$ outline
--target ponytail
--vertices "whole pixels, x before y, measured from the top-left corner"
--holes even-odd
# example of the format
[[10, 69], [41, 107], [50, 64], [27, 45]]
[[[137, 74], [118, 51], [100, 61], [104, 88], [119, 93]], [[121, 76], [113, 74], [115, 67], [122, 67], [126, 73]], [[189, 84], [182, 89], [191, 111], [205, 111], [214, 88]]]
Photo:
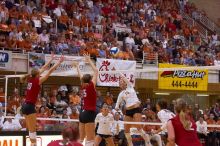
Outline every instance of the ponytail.
[[187, 120], [187, 115], [186, 114], [182, 109], [179, 114], [180, 121], [182, 124], [185, 130], [190, 130], [191, 126], [191, 122], [188, 118]]
[[191, 126], [191, 123], [192, 125], [188, 112], [187, 114], [188, 108], [187, 104], [185, 100], [180, 98], [181, 99], [177, 99], [177, 105], [175, 107], [176, 112], [179, 114], [180, 121], [183, 126], [185, 130], [190, 130]]

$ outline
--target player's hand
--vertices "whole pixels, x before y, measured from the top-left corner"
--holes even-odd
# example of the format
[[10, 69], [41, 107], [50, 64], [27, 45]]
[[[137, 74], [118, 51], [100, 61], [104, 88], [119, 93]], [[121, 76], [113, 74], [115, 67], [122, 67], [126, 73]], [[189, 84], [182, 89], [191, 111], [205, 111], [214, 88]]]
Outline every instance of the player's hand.
[[83, 55], [85, 59], [85, 62], [87, 62], [91, 61], [90, 56], [90, 54], [88, 53], [87, 53], [83, 54]]
[[51, 52], [51, 60], [55, 59], [55, 55], [54, 52]]
[[72, 67], [76, 67], [79, 66], [79, 62], [75, 61], [74, 60], [72, 64], [74, 66]]
[[62, 63], [65, 59], [64, 55], [61, 55], [59, 62]]

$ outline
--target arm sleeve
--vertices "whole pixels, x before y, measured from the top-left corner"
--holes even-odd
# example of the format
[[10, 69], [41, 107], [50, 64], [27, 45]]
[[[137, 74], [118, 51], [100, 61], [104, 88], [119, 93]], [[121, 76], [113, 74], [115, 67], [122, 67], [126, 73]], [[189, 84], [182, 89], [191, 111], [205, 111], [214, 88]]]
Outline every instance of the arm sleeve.
[[123, 96], [122, 95], [124, 94], [120, 93], [117, 99], [117, 100], [116, 104], [115, 109], [119, 109], [119, 107], [123, 99]]
[[95, 119], [95, 126], [97, 126], [97, 124], [99, 121], [99, 114], [98, 114]]

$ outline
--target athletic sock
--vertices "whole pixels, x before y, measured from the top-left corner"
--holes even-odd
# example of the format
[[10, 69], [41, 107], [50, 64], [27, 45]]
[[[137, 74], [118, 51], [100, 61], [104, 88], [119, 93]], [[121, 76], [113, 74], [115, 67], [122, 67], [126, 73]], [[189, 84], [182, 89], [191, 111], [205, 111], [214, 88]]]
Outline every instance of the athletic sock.
[[140, 129], [139, 132], [143, 139], [144, 139], [146, 146], [152, 146], [150, 142], [150, 138], [148, 134], [147, 135], [143, 129]]
[[125, 133], [125, 136], [127, 140], [128, 144], [128, 146], [133, 146], [132, 139], [130, 133]]

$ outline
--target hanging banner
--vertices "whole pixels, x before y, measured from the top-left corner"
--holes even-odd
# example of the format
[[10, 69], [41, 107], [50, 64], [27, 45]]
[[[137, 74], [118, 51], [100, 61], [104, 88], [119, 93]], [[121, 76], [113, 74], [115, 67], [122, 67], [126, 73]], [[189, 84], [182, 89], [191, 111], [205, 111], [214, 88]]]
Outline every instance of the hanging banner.
[[12, 52], [10, 51], [6, 51], [0, 50], [0, 69], [11, 69], [12, 65]]
[[[183, 90], [192, 90], [207, 91], [208, 85], [208, 70], [177, 70], [173, 71], [163, 71], [158, 73], [158, 88], [161, 89]], [[167, 68], [184, 67], [188, 67], [183, 65], [169, 64], [159, 64], [159, 68]]]
[[[89, 66], [88, 65], [84, 63], [83, 58], [84, 60], [84, 57], [78, 56], [65, 56], [65, 59], [59, 67], [57, 67], [57, 69], [50, 75], [53, 76], [78, 76], [78, 73], [75, 67], [74, 69], [72, 65], [73, 61], [78, 61], [79, 63], [79, 67], [82, 72], [83, 72], [89, 69]], [[50, 67], [51, 67], [57, 62], [60, 60], [61, 55], [56, 55], [54, 60], [51, 62]], [[45, 62], [47, 62], [51, 59], [51, 55], [50, 54], [46, 54], [48, 55], [45, 55]], [[46, 71], [45, 72], [46, 74]]]
[[[79, 61], [79, 65], [80, 69], [82, 72], [87, 70], [89, 67], [88, 65], [86, 66], [83, 60], [83, 57], [75, 56], [65, 56], [65, 60], [62, 63], [51, 75], [52, 76], [78, 76], [77, 70], [74, 68], [72, 66], [73, 61]], [[47, 62], [51, 59], [51, 54], [45, 54], [47, 55], [40, 53], [29, 53], [29, 72], [34, 68], [40, 68]], [[44, 75], [49, 69], [51, 67], [57, 62], [58, 62], [61, 56], [62, 55], [55, 55], [55, 57], [54, 59], [49, 66], [48, 70], [47, 70], [42, 74]]]
[[[131, 71], [136, 69], [136, 61], [119, 60], [113, 59], [106, 59], [98, 58], [96, 64], [97, 67], [99, 71], [105, 71], [122, 70], [128, 70], [124, 74], [131, 83], [134, 84], [135, 82], [135, 74], [131, 72], [128, 71], [131, 70]], [[119, 86], [120, 75], [117, 73], [100, 73], [98, 77], [97, 84], [99, 86]]]

